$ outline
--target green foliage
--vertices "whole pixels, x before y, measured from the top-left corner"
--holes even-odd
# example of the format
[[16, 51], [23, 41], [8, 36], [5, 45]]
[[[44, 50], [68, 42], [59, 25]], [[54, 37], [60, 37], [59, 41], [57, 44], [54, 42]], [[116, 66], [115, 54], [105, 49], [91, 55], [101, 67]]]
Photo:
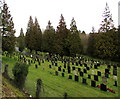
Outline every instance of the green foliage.
[[2, 34], [1, 32], [2, 38], [2, 50], [4, 51], [8, 51], [10, 53], [14, 51], [15, 45], [15, 37], [14, 36], [15, 32], [14, 28], [14, 24], [12, 20], [13, 18], [12, 19], [9, 9], [8, 11], [8, 7], [6, 3], [3, 4], [2, 15]]
[[27, 65], [24, 63], [16, 63], [12, 70], [14, 76], [14, 80], [17, 87], [21, 89], [24, 87], [25, 82], [28, 72], [28, 65]]
[[20, 31], [20, 36], [18, 38], [18, 42], [19, 50], [22, 52], [24, 50], [25, 46], [25, 38], [22, 27]]
[[44, 32], [43, 37], [42, 41], [43, 39], [42, 43], [43, 41], [42, 48], [44, 52], [54, 53], [55, 52], [54, 47], [55, 49], [55, 29], [54, 29], [52, 25], [51, 27], [51, 22], [49, 21], [45, 31]]

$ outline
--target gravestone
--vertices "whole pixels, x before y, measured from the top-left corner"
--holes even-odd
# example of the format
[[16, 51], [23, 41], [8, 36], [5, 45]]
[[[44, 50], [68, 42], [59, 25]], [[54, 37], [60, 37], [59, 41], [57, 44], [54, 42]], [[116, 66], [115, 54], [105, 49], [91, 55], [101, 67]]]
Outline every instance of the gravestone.
[[96, 75], [94, 75], [94, 80], [97, 81], [98, 81], [98, 76]]
[[107, 91], [107, 88], [105, 84], [101, 84], [100, 87], [101, 90], [103, 91]]
[[92, 80], [91, 82], [91, 86], [94, 87], [96, 87], [96, 81]]
[[108, 78], [109, 78], [109, 73], [105, 73], [105, 77]]
[[113, 76], [113, 79], [117, 81], [117, 76]]
[[113, 82], [116, 84], [113, 85], [117, 87], [117, 81]]
[[35, 68], [38, 68], [37, 64], [35, 64]]
[[68, 70], [70, 70], [70, 66], [67, 66]]
[[101, 76], [101, 72], [99, 71], [97, 71], [97, 75], [100, 76]]
[[81, 71], [81, 68], [78, 68], [78, 71]]
[[87, 84], [85, 77], [84, 79], [83, 77], [82, 82], [83, 84]]
[[117, 69], [113, 69], [113, 75], [116, 75], [117, 77]]
[[78, 66], [78, 62], [76, 62], [76, 66]]
[[72, 70], [75, 70], [75, 67], [72, 67]]
[[78, 81], [79, 81], [79, 79], [77, 75], [74, 75], [75, 79], [73, 80]]
[[109, 73], [109, 69], [105, 69], [105, 73]]
[[57, 66], [57, 63], [55, 63], [55, 66]]
[[82, 66], [82, 64], [79, 65]]
[[64, 77], [64, 73], [62, 73], [62, 77]]
[[72, 79], [72, 75], [69, 75], [68, 79]]
[[87, 73], [87, 70], [85, 69], [83, 69], [84, 73]]
[[83, 72], [81, 71], [80, 71], [80, 76], [84, 77], [83, 76]]
[[91, 74], [94, 75], [94, 70], [93, 71], [92, 69]]
[[71, 71], [72, 70], [68, 69], [68, 73], [71, 73]]
[[87, 67], [87, 65], [88, 64], [84, 63], [84, 66]]
[[64, 63], [64, 68], [66, 68], [66, 63]]
[[52, 65], [54, 65], [54, 62], [52, 62]]
[[50, 66], [49, 64], [49, 68], [52, 68], [51, 64]]
[[90, 70], [90, 68], [88, 67], [85, 68], [88, 70]]
[[88, 78], [91, 79], [91, 75], [88, 74]]
[[97, 69], [98, 69], [96, 64], [94, 64], [94, 68]]
[[74, 65], [74, 62], [72, 62], [72, 65]]
[[65, 72], [65, 69], [63, 69], [63, 72]]
[[111, 65], [107, 65], [107, 68], [110, 69], [111, 67]]
[[55, 71], [55, 75], [58, 76], [58, 71]]
[[58, 67], [58, 71], [61, 71], [61, 67]]

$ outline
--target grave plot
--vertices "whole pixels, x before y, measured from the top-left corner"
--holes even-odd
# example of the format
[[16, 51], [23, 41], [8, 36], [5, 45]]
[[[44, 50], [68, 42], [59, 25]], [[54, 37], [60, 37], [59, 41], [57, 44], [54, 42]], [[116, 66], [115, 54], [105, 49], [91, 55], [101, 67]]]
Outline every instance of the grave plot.
[[[117, 87], [118, 87], [116, 67], [111, 65], [109, 66], [105, 64], [100, 64], [100, 65], [95, 62], [93, 62], [90, 60], [83, 60], [81, 61], [77, 58], [75, 58], [74, 63], [73, 65], [73, 62], [69, 62], [65, 60], [59, 61], [61, 60], [57, 59], [53, 61], [47, 59], [43, 59], [31, 58], [24, 55], [22, 57], [15, 55], [17, 61], [18, 59], [22, 62], [28, 62], [32, 65], [30, 65], [31, 68], [34, 67], [34, 69], [38, 72], [40, 72], [41, 71], [46, 73], [46, 72], [50, 75], [54, 77], [62, 78], [71, 80], [79, 84], [80, 85], [82, 84], [88, 86], [92, 88], [92, 87], [96, 87], [98, 89], [102, 91], [105, 91], [109, 89], [107, 88], [114, 90], [116, 94], [118, 92]], [[97, 68], [94, 68], [94, 64], [96, 64]], [[106, 81], [103, 81], [103, 77], [105, 77]], [[29, 70], [31, 71], [33, 70]], [[40, 71], [38, 71], [39, 69]]]

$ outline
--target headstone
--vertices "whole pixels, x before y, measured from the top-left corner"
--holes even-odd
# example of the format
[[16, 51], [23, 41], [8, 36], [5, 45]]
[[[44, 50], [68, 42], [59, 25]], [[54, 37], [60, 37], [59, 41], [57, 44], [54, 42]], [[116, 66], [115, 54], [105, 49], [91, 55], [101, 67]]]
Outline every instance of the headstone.
[[76, 70], [74, 70], [73, 73], [74, 75], [78, 75]]
[[65, 72], [65, 69], [63, 69], [63, 72]]
[[113, 82], [116, 84], [113, 85], [117, 87], [117, 81]]
[[62, 73], [62, 77], [64, 77], [64, 73]]
[[117, 69], [113, 69], [113, 75], [116, 75], [117, 77]]
[[76, 66], [78, 66], [78, 62], [76, 62]]
[[99, 71], [97, 71], [97, 75], [100, 76], [101, 76], [101, 72]]
[[72, 65], [74, 65], [74, 62], [72, 62]]
[[98, 76], [96, 75], [94, 75], [94, 80], [97, 81], [98, 81]]
[[82, 64], [79, 65], [82, 66]]
[[94, 75], [94, 70], [93, 71], [92, 69], [91, 74]]
[[111, 65], [107, 65], [107, 68], [110, 69], [111, 67]]
[[64, 68], [66, 68], [66, 63], [64, 63]]
[[71, 73], [71, 71], [72, 70], [68, 69], [68, 73]]
[[84, 66], [87, 67], [87, 65], [88, 64], [84, 63]]
[[82, 82], [83, 84], [87, 84], [85, 77], [84, 79], [83, 77]]
[[75, 67], [72, 67], [72, 70], [75, 70]]
[[113, 76], [113, 79], [117, 81], [117, 76]]
[[91, 86], [94, 87], [96, 87], [96, 81], [92, 80], [91, 82]]
[[37, 64], [35, 64], [35, 68], [38, 68]]
[[54, 62], [52, 62], [52, 65], [54, 65]]
[[74, 75], [75, 79], [75, 81], [79, 81], [79, 79], [77, 75]]
[[50, 68], [52, 68], [50, 64], [49, 67]]
[[57, 66], [57, 63], [55, 63], [55, 66]]
[[107, 73], [105, 73], [105, 77], [108, 78], [109, 78], [109, 74]]
[[90, 68], [88, 67], [85, 68], [88, 70], [90, 70]]
[[61, 67], [58, 67], [58, 71], [61, 71]]
[[94, 68], [97, 69], [97, 65], [95, 64], [94, 63]]
[[55, 75], [58, 76], [58, 71], [55, 71]]
[[88, 74], [88, 78], [91, 79], [91, 75]]
[[109, 73], [109, 69], [105, 69], [105, 73]]
[[81, 71], [81, 68], [78, 68], [78, 71]]
[[83, 69], [84, 73], [87, 73], [87, 70], [85, 69]]
[[72, 79], [72, 75], [69, 75], [68, 79]]
[[84, 77], [83, 76], [83, 72], [81, 71], [80, 71], [80, 76]]
[[101, 84], [100, 89], [103, 91], [107, 91], [107, 88], [105, 84]]

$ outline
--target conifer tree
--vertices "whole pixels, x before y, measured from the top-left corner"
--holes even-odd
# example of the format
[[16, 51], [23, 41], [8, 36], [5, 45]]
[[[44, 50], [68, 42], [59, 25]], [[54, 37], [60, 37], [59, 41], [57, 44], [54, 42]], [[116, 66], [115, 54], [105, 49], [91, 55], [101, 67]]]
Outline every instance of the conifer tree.
[[1, 31], [2, 39], [2, 50], [4, 51], [8, 51], [10, 53], [14, 51], [15, 47], [15, 38], [14, 34], [15, 34], [14, 26], [13, 19], [8, 8], [7, 4], [4, 2], [2, 12], [2, 18], [1, 16], [2, 20], [2, 33]]
[[51, 22], [49, 21], [48, 20], [48, 24], [44, 32], [43, 37], [43, 51], [51, 53], [54, 53], [55, 49], [54, 51], [55, 45], [55, 29], [54, 29], [52, 25], [51, 27]]
[[70, 55], [69, 47], [69, 43], [68, 36], [70, 35], [70, 31], [66, 28], [66, 24], [63, 16], [61, 13], [61, 17], [58, 27], [57, 25], [56, 36], [56, 43], [55, 44], [56, 48], [55, 49], [57, 54], [59, 54], [61, 56], [65, 55], [68, 56]]
[[19, 35], [18, 40], [19, 50], [22, 52], [24, 50], [25, 46], [25, 38], [22, 27], [20, 31], [20, 37]]
[[109, 30], [114, 28], [114, 26], [112, 18], [112, 14], [110, 14], [110, 12], [108, 4], [106, 2], [106, 5], [105, 10], [103, 14], [104, 20], [102, 22], [101, 26], [99, 30], [99, 32], [108, 32]]
[[82, 44], [81, 46], [81, 41], [79, 31], [77, 30], [76, 21], [75, 22], [74, 18], [72, 18], [70, 26], [71, 26], [70, 29], [71, 34], [70, 45], [70, 53], [72, 56], [76, 56], [76, 54], [81, 54], [83, 49]]

